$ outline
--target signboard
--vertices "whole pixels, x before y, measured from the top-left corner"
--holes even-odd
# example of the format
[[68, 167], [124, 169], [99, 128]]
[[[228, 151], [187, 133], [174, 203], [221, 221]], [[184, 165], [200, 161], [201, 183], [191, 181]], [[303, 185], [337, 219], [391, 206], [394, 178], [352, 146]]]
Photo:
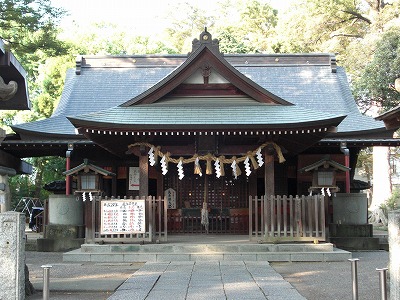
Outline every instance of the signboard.
[[139, 177], [140, 179], [139, 167], [129, 167], [129, 190], [139, 190]]
[[164, 196], [167, 200], [167, 208], [170, 209], [176, 209], [176, 191], [174, 189], [170, 188], [166, 190], [165, 189]]
[[100, 230], [101, 234], [120, 234], [141, 233], [145, 233], [145, 200], [135, 200], [130, 200], [101, 201], [101, 228]]

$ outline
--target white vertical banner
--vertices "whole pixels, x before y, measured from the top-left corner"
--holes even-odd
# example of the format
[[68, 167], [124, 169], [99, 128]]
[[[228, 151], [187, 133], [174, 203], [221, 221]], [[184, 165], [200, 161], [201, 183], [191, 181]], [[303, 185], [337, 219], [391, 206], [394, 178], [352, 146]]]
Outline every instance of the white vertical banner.
[[140, 176], [139, 167], [129, 167], [129, 190], [139, 190], [139, 180]]
[[174, 189], [170, 188], [166, 190], [165, 189], [164, 196], [167, 199], [168, 207], [166, 208], [171, 209], [176, 209], [176, 191]]

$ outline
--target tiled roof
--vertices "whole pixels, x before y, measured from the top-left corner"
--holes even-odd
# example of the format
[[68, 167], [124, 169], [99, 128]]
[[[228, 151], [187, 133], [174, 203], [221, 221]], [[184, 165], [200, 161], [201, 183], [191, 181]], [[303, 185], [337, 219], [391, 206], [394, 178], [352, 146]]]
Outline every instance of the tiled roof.
[[[159, 57], [156, 63], [150, 60], [146, 66], [146, 60], [149, 56], [135, 60], [138, 65], [125, 65], [115, 57], [117, 67], [113, 67], [111, 63], [114, 59], [107, 57], [107, 64], [101, 65], [99, 61], [92, 65], [89, 59], [82, 65], [80, 75], [76, 74], [73, 69], [68, 71], [64, 90], [59, 104], [53, 116], [46, 120], [14, 126], [15, 131], [22, 130], [27, 130], [45, 133], [62, 134], [75, 134], [75, 128], [65, 117], [76, 118], [81, 115], [100, 121], [107, 117], [109, 121], [122, 122], [131, 122], [135, 116], [134, 121], [143, 122], [145, 116], [150, 119], [146, 122], [156, 122], [156, 117], [160, 117], [162, 109], [164, 117], [169, 109], [173, 113], [187, 113], [197, 109], [196, 113], [204, 115], [203, 121], [215, 122], [215, 114], [219, 114], [218, 110], [223, 109], [228, 113], [235, 113], [235, 120], [242, 122], [252, 122], [249, 118], [249, 113], [254, 114], [254, 119], [257, 124], [283, 121], [289, 123], [294, 121], [303, 122], [346, 115], [347, 116], [338, 128], [338, 133], [359, 132], [384, 128], [383, 122], [361, 115], [351, 94], [344, 69], [338, 66], [333, 73], [328, 54], [304, 55], [298, 55], [230, 55], [223, 56], [239, 71], [265, 89], [283, 99], [296, 105], [292, 107], [288, 106], [266, 108], [259, 106], [256, 111], [252, 108], [218, 107], [218, 103], [208, 108], [213, 112], [199, 111], [199, 107], [193, 106], [182, 107], [178, 112], [176, 107], [156, 106], [151, 112], [149, 107], [137, 105], [135, 110], [129, 109], [124, 111], [116, 106], [126, 102], [148, 89], [168, 75], [185, 59], [181, 56], [172, 56], [174, 62], [169, 65], [168, 56]], [[106, 117], [104, 110], [111, 108]], [[313, 64], [313, 57], [318, 60]], [[226, 118], [225, 122], [232, 122]], [[119, 118], [115, 118], [118, 112]]]
[[250, 99], [220, 98], [209, 97], [195, 100], [192, 98], [179, 98], [169, 101], [152, 104], [127, 107], [117, 107], [93, 113], [70, 118], [72, 120], [84, 120], [90, 122], [95, 122], [101, 120], [102, 123], [109, 123], [110, 126], [120, 126], [127, 125], [133, 130], [136, 126], [139, 128], [160, 129], [168, 127], [173, 128], [174, 126], [187, 125], [192, 128], [206, 128], [208, 124], [214, 127], [223, 126], [232, 127], [233, 125], [244, 126], [267, 126], [271, 128], [282, 126], [294, 128], [302, 123], [317, 122], [329, 119], [333, 119], [337, 118], [339, 123], [344, 116], [326, 112], [318, 112], [298, 106], [269, 105], [257, 102]]

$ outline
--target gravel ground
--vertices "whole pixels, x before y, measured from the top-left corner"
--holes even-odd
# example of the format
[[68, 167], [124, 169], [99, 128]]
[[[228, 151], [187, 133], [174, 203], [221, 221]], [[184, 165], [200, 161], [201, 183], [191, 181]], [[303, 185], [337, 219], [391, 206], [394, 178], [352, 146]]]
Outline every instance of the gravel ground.
[[62, 261], [62, 253], [56, 252], [36, 252], [26, 251], [26, 261], [29, 271], [29, 277], [31, 282], [37, 290], [37, 293], [26, 298], [28, 300], [44, 299], [41, 292], [43, 281], [43, 272], [42, 265], [51, 265], [50, 274], [50, 299], [63, 300], [83, 300], [106, 299], [112, 294], [114, 290], [142, 266], [145, 263], [67, 263]]
[[[309, 262], [283, 263], [271, 263], [272, 267], [297, 289], [303, 296], [310, 300], [319, 299], [328, 299], [333, 300], [337, 299], [344, 300], [352, 300], [352, 285], [351, 262], [347, 261], [343, 262]], [[359, 258], [357, 266], [359, 299], [371, 300], [380, 299], [379, 273], [375, 269], [388, 267], [389, 253], [385, 251], [366, 251], [364, 252], [353, 252], [353, 258]]]
[[[62, 253], [46, 252], [28, 252], [26, 254], [26, 262], [29, 269], [31, 282], [36, 286], [43, 281], [43, 270], [41, 266], [45, 264], [54, 265], [49, 274], [52, 281], [59, 279], [64, 280], [63, 284], [70, 281], [86, 288], [90, 292], [74, 287], [69, 292], [67, 287], [64, 291], [50, 291], [50, 299], [61, 300], [83, 300], [106, 299], [112, 294], [112, 290], [106, 291], [113, 285], [109, 283], [113, 280], [117, 286], [130, 276], [141, 267], [143, 263], [125, 264], [62, 263]], [[303, 296], [310, 300], [329, 299], [352, 300], [351, 262], [345, 261], [343, 262], [319, 262], [271, 263], [272, 267], [297, 289]], [[353, 258], [359, 258], [358, 266], [359, 298], [369, 300], [380, 299], [379, 278], [376, 268], [387, 267], [389, 257], [388, 252], [382, 251], [353, 252]], [[42, 294], [39, 292], [26, 298], [28, 300], [42, 299]]]

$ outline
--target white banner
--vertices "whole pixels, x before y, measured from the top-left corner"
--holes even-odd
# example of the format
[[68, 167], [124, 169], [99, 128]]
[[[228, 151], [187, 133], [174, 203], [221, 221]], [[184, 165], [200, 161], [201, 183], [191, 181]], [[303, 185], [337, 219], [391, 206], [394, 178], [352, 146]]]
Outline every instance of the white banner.
[[176, 209], [176, 191], [174, 189], [170, 188], [166, 190], [165, 189], [164, 196], [167, 200], [168, 205], [168, 209]]
[[139, 167], [129, 167], [129, 190], [139, 190], [139, 177], [140, 179]]

